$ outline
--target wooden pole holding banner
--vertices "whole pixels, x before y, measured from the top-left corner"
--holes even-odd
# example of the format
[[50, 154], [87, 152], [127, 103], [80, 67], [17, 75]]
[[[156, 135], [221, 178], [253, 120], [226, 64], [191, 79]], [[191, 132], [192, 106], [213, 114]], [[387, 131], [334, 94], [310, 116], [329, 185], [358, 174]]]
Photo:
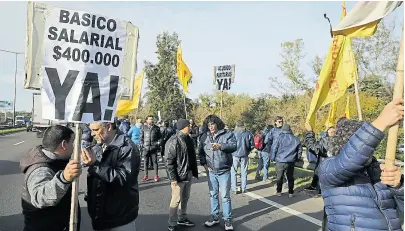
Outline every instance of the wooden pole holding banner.
[[[404, 86], [404, 43], [404, 39], [403, 35], [404, 31], [403, 32], [404, 28], [402, 28], [402, 37], [400, 45], [400, 50], [398, 58], [396, 73], [396, 78], [393, 95], [393, 99], [399, 98], [403, 98]], [[389, 129], [387, 141], [386, 153], [385, 158], [385, 164], [389, 166], [395, 165], [394, 164], [397, 145], [398, 134], [399, 126], [399, 121], [398, 123], [391, 127]]]
[[183, 93], [183, 100], [184, 104], [185, 118], [186, 120], [188, 117], [186, 103], [186, 95], [187, 94]]
[[221, 90], [221, 94], [220, 109], [220, 118], [223, 119], [222, 117], [223, 103], [223, 92], [225, 91]]
[[355, 90], [355, 94], [357, 107], [358, 117], [361, 122], [363, 120], [361, 108], [359, 93], [358, 86], [358, 76], [356, 75], [354, 83]]
[[[75, 178], [72, 184], [72, 190], [71, 205], [70, 216], [69, 231], [77, 231], [78, 217], [78, 195], [79, 177], [78, 177], [76, 178]], [[82, 135], [80, 127], [80, 123], [75, 123], [75, 136], [74, 147], [73, 158], [74, 160], [78, 160], [80, 163], [81, 143], [81, 135]]]

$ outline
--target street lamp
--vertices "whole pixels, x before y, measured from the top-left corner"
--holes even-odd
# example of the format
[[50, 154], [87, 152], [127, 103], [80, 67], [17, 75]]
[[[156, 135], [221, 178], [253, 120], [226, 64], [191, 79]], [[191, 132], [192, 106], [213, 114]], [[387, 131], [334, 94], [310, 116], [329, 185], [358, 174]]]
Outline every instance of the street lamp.
[[13, 122], [13, 126], [15, 126], [15, 117], [16, 112], [15, 108], [16, 102], [16, 82], [17, 68], [17, 64], [18, 64], [17, 60], [17, 56], [20, 54], [25, 54], [22, 52], [17, 52], [11, 51], [0, 49], [0, 51], [4, 52], [9, 53], [15, 54], [15, 67], [14, 84], [14, 91], [13, 108], [13, 116], [12, 120]]

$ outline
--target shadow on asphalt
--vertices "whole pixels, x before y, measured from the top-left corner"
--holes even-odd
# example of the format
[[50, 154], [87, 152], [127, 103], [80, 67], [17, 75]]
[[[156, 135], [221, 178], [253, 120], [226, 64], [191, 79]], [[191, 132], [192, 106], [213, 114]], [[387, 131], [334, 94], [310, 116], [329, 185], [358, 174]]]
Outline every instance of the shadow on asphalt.
[[0, 175], [6, 175], [19, 174], [21, 173], [20, 168], [20, 164], [19, 162], [4, 160], [0, 160], [0, 166], [2, 166], [0, 169]]
[[19, 231], [23, 230], [24, 219], [22, 214], [14, 214], [16, 215], [5, 216], [1, 216], [0, 219], [0, 231]]

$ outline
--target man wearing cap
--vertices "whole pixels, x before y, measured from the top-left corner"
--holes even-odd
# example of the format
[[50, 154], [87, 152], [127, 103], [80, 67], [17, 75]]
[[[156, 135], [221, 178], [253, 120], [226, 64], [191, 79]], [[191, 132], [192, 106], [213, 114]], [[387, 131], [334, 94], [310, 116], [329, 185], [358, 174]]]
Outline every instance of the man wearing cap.
[[178, 230], [178, 225], [190, 227], [194, 226], [195, 224], [188, 220], [186, 212], [187, 208], [187, 203], [189, 198], [192, 181], [192, 177], [198, 178], [198, 174], [196, 156], [195, 150], [192, 138], [189, 135], [192, 127], [189, 121], [184, 119], [179, 119], [177, 123], [177, 128], [178, 132], [167, 141], [165, 148], [166, 164], [168, 176], [171, 182], [171, 187], [172, 193], [169, 211], [168, 230], [173, 231]]

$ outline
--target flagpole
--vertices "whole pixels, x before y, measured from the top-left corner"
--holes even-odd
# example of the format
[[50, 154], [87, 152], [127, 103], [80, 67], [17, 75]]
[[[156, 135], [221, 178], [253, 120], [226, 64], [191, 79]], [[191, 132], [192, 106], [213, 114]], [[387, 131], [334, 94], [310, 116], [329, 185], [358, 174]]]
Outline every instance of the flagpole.
[[183, 93], [183, 97], [184, 105], [185, 116], [186, 120], [188, 117], [187, 113], [186, 100], [186, 95], [184, 91]]
[[[398, 58], [396, 73], [396, 78], [393, 95], [393, 99], [399, 98], [403, 98], [404, 84], [404, 43], [404, 38], [403, 34], [404, 32], [404, 28], [402, 28], [402, 37], [400, 45], [400, 50]], [[386, 153], [385, 158], [385, 164], [390, 166], [394, 165], [397, 145], [399, 125], [399, 121], [395, 125], [390, 128], [389, 129], [387, 141]]]
[[[71, 201], [70, 219], [69, 224], [69, 231], [75, 231], [77, 230], [78, 218], [78, 195], [79, 177], [75, 178], [72, 184]], [[80, 159], [81, 145], [81, 135], [80, 123], [75, 123], [75, 137], [74, 146], [73, 159], [79, 161], [80, 163]]]
[[221, 94], [220, 109], [220, 118], [223, 119], [222, 117], [223, 103], [223, 92], [225, 91], [221, 90]]
[[[359, 92], [358, 81], [358, 77], [357, 64], [356, 66], [356, 72], [354, 78], [355, 95], [357, 108], [358, 115], [358, 119], [361, 121], [363, 120], [361, 108]], [[350, 54], [351, 62], [354, 63], [354, 57], [353, 52], [350, 52]]]

